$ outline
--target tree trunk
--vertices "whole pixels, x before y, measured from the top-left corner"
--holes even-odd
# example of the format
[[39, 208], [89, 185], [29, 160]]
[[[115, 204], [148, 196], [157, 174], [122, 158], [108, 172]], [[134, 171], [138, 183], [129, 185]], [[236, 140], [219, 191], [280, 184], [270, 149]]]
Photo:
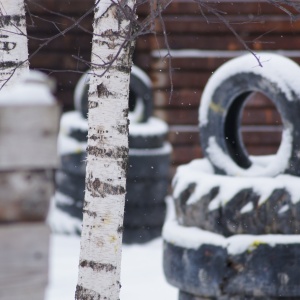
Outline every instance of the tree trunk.
[[0, 89], [13, 85], [18, 79], [18, 77], [28, 70], [29, 66], [28, 59], [28, 46], [26, 28], [26, 24], [24, 4], [24, 0], [2, 0], [0, 7], [0, 73]]
[[[126, 188], [126, 178], [128, 151], [128, 107], [129, 85], [133, 44], [129, 39], [131, 31], [132, 20], [136, 18], [134, 10], [134, 0], [115, 1], [118, 5], [111, 0], [102, 0], [96, 2], [92, 56], [92, 66], [90, 78], [88, 123], [89, 127], [87, 152], [86, 191], [83, 212], [83, 224], [81, 240], [81, 249], [79, 265], [79, 275], [75, 299], [100, 299], [115, 300], [119, 299], [120, 281], [120, 272], [122, 237], [124, 208]], [[106, 63], [111, 64], [109, 70]]]

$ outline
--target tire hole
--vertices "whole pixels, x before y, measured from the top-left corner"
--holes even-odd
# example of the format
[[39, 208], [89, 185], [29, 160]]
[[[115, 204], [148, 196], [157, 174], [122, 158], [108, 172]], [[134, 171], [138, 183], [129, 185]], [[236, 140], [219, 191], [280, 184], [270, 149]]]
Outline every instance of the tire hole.
[[254, 92], [249, 95], [245, 101], [242, 113], [241, 122], [242, 141], [248, 154], [253, 156], [268, 155], [272, 155], [276, 154], [281, 143], [282, 131], [283, 128], [282, 121], [280, 114], [271, 100], [260, 92]]

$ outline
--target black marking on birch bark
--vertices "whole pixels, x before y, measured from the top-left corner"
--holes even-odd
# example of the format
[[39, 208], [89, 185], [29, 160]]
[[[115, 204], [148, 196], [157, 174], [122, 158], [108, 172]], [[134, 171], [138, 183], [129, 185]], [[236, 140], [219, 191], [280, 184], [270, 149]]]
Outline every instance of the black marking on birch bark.
[[89, 109], [93, 109], [97, 107], [98, 107], [99, 103], [98, 105], [98, 102], [94, 101], [89, 101], [88, 104]]
[[[129, 109], [127, 109], [129, 108], [125, 109], [122, 111], [123, 115], [124, 118], [127, 119], [128, 119], [128, 117]], [[129, 123], [128, 124], [129, 126]]]
[[8, 35], [0, 34], [0, 38], [8, 38], [9, 36]]
[[107, 158], [105, 157], [116, 159], [122, 159], [127, 158], [128, 154], [128, 148], [124, 146], [120, 147], [116, 147], [111, 149], [100, 148], [95, 146], [88, 146], [87, 149], [87, 153], [96, 157]]
[[89, 137], [89, 139], [94, 140], [94, 141], [98, 139], [99, 137], [95, 134], [93, 134], [93, 135]]
[[123, 177], [127, 177], [128, 165], [128, 158], [125, 158], [121, 161], [119, 161], [117, 162], [118, 166], [122, 169], [122, 175]]
[[104, 97], [102, 96], [108, 97], [113, 94], [103, 85], [103, 83], [102, 83], [98, 85], [97, 86], [97, 94], [99, 98]]
[[123, 226], [119, 226], [117, 230], [118, 233], [123, 233], [124, 229], [124, 227]]
[[5, 16], [0, 16], [0, 27], [4, 27], [6, 26], [13, 25], [19, 27], [20, 27], [25, 24], [21, 22], [26, 20], [24, 15], [11, 15], [7, 16], [7, 15]]
[[100, 294], [92, 290], [88, 289], [85, 288], [80, 285], [77, 285], [76, 288], [75, 296], [75, 300], [99, 300], [104, 299]]
[[83, 208], [83, 213], [85, 213], [89, 215], [91, 217], [96, 218], [97, 217], [97, 213], [96, 212], [92, 212], [88, 210], [84, 209]]
[[14, 49], [15, 48], [17, 44], [14, 42], [1, 42], [0, 40], [0, 50], [6, 51], [10, 51]]
[[111, 264], [107, 264], [99, 263], [92, 261], [91, 261], [84, 260], [80, 262], [80, 267], [85, 268], [90, 268], [95, 271], [104, 271], [109, 272], [113, 271], [117, 269], [117, 267]]
[[87, 189], [91, 194], [92, 197], [99, 197], [99, 196], [103, 198], [107, 196], [108, 195], [118, 195], [125, 194], [126, 191], [124, 187], [120, 185], [116, 185], [116, 186], [105, 182], [101, 182], [98, 178], [93, 179], [90, 175], [87, 182]]
[[126, 125], [117, 125], [117, 128], [116, 126], [117, 131], [121, 134], [128, 134], [128, 124], [124, 124]]
[[0, 69], [14, 68], [19, 66], [19, 63], [14, 61], [7, 61], [5, 62], [0, 62]]

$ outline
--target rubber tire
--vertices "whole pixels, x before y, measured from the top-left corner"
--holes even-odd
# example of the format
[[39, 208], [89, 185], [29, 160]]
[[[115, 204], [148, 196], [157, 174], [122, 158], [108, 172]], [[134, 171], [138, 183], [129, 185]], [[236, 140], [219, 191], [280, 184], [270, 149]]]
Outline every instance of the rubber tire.
[[125, 244], [143, 244], [151, 241], [152, 240], [161, 236], [161, 227], [153, 228], [146, 227], [132, 228], [128, 227], [124, 229], [123, 236], [123, 241], [121, 241]]
[[[281, 73], [275, 80], [273, 75], [272, 81], [260, 74], [257, 74], [247, 66], [238, 74], [230, 76], [223, 75], [224, 79], [219, 84], [213, 91], [208, 105], [201, 105], [200, 110], [200, 117], [207, 114], [209, 122], [205, 123], [200, 121], [200, 134], [201, 144], [206, 157], [210, 159], [215, 168], [217, 174], [235, 175], [236, 171], [225, 165], [224, 160], [220, 160], [217, 165], [215, 160], [211, 155], [209, 150], [210, 138], [215, 137], [218, 147], [229, 157], [231, 162], [245, 171], [239, 176], [254, 176], [262, 174], [250, 174], [246, 171], [251, 165], [251, 161], [242, 141], [240, 130], [240, 121], [244, 103], [248, 95], [252, 92], [261, 92], [273, 102], [281, 116], [284, 129], [290, 129], [292, 133], [292, 148], [288, 163], [282, 171], [285, 173], [300, 176], [300, 159], [298, 154], [300, 150], [300, 120], [299, 116], [300, 106], [300, 101], [299, 96], [290, 84], [291, 93], [294, 98], [291, 102], [285, 93], [281, 91], [280, 85], [283, 80], [288, 82], [289, 78], [282, 78]], [[239, 60], [243, 61], [244, 57], [233, 60], [227, 63], [225, 67], [218, 70], [211, 78], [213, 83], [213, 78], [220, 76], [220, 72], [226, 72]], [[286, 63], [285, 68], [291, 67], [295, 68], [295, 63], [286, 58]], [[215, 88], [208, 83], [205, 89], [209, 90]], [[276, 59], [272, 56], [272, 63], [277, 64]], [[279, 173], [268, 175], [273, 177]], [[292, 79], [296, 76], [291, 73]], [[249, 56], [249, 60], [254, 59]], [[299, 69], [299, 78], [300, 76], [300, 67]]]
[[75, 111], [70, 111], [63, 114], [62, 115], [60, 123], [60, 134], [76, 139], [79, 142], [87, 142], [88, 128], [88, 124], [86, 119], [81, 116], [79, 112]]
[[[191, 249], [180, 247], [166, 241], [164, 242], [163, 265], [164, 273], [168, 283], [184, 291], [203, 297], [216, 297], [221, 294], [221, 288], [226, 268], [227, 250], [221, 246], [207, 245], [206, 244], [197, 249]], [[201, 269], [203, 274], [210, 280], [206, 281], [199, 278], [203, 277], [200, 272]]]
[[170, 160], [171, 151], [172, 149], [170, 143], [164, 143], [163, 147], [155, 149], [129, 149], [128, 170], [127, 178], [130, 180], [151, 179], [149, 178], [159, 179], [163, 179], [168, 178], [169, 174]]
[[[226, 249], [219, 246], [204, 244], [197, 249], [191, 249], [177, 246], [172, 243], [164, 242], [163, 266], [166, 278], [169, 283], [183, 291], [181, 297], [188, 296], [184, 293], [195, 295], [191, 298], [180, 298], [184, 300], [192, 299], [199, 300], [194, 296], [212, 299], [278, 299], [294, 299], [298, 299], [300, 295], [300, 288], [298, 282], [300, 274], [299, 268], [297, 267], [300, 256], [300, 244], [277, 244], [273, 245], [263, 244], [256, 245], [252, 250], [246, 251], [240, 254], [232, 255], [228, 254]], [[260, 294], [262, 298], [254, 298]]]
[[65, 154], [60, 156], [61, 164], [61, 170], [67, 173], [74, 175], [81, 176], [85, 176], [86, 170], [86, 159], [87, 155], [86, 151], [82, 151], [84, 152], [76, 153], [71, 153]]
[[55, 193], [55, 195], [54, 199], [56, 208], [64, 212], [70, 216], [79, 219], [77, 220], [82, 220], [83, 218], [83, 199], [78, 197], [79, 198], [73, 198], [69, 196], [59, 192], [60, 193]]
[[[152, 100], [153, 102], [152, 88], [144, 78], [148, 79], [149, 83], [151, 82], [147, 75], [141, 69], [136, 66], [132, 66], [132, 71], [130, 76], [129, 97], [129, 111], [133, 111], [136, 106], [135, 102], [138, 98], [142, 100], [143, 106], [143, 112], [141, 116], [139, 116], [139, 122], [143, 123], [147, 121], [152, 114], [153, 108]], [[89, 75], [85, 72], [79, 80], [75, 88], [74, 101], [75, 109], [81, 113], [82, 117], [87, 118], [88, 112], [88, 89], [89, 91], [88, 77]]]
[[158, 148], [162, 147], [167, 135], [168, 131], [168, 125], [163, 121], [159, 119], [154, 117], [150, 117], [147, 122], [141, 123], [136, 123], [130, 124], [129, 129], [129, 148], [143, 149], [152, 148]]
[[168, 186], [169, 184], [167, 176], [166, 178], [161, 178], [157, 179], [151, 178], [138, 179], [134, 180], [129, 178], [127, 179], [126, 198], [126, 204], [133, 206], [146, 206], [164, 204], [166, 195], [168, 194]]
[[161, 228], [164, 222], [165, 218], [166, 210], [166, 206], [162, 204], [160, 205], [142, 206], [136, 207], [138, 206], [131, 206], [126, 203], [125, 205], [124, 224], [125, 230], [128, 226], [128, 228], [139, 227], [145, 226], [151, 228], [159, 227]]
[[85, 176], [81, 175], [76, 175], [59, 170], [57, 172], [56, 170], [55, 178], [56, 190], [61, 193], [66, 195], [72, 198], [81, 199], [83, 200], [85, 196]]
[[[173, 196], [176, 208], [177, 217], [181, 225], [191, 227], [196, 227], [227, 236], [238, 234], [299, 234], [300, 230], [300, 201], [293, 203], [287, 188], [284, 188], [283, 182], [280, 187], [276, 187], [276, 183], [281, 182], [280, 178], [268, 178], [268, 183], [274, 181], [274, 189], [270, 191], [268, 199], [261, 204], [259, 204], [260, 195], [258, 193], [258, 185], [263, 185], [263, 178], [249, 182], [252, 179], [243, 179], [253, 188], [241, 188], [232, 198], [224, 199], [220, 191], [224, 191], [230, 186], [237, 184], [237, 178], [217, 175], [207, 173], [203, 173], [197, 178], [191, 176], [190, 180], [186, 181], [185, 175], [189, 170], [187, 166], [186, 172], [175, 174], [176, 180], [173, 181], [173, 189], [178, 191]], [[204, 190], [201, 196], [197, 195], [197, 187], [205, 186], [205, 178], [214, 183], [213, 188]], [[225, 203], [214, 209], [209, 209], [210, 202], [218, 197]], [[241, 212], [242, 208], [252, 202], [252, 209], [247, 212]], [[192, 203], [187, 203], [190, 198], [198, 199]], [[184, 187], [180, 190], [176, 190], [178, 185]], [[181, 175], [185, 184], [183, 185], [180, 180]], [[283, 208], [288, 208], [280, 213]], [[298, 176], [293, 179], [298, 179]]]

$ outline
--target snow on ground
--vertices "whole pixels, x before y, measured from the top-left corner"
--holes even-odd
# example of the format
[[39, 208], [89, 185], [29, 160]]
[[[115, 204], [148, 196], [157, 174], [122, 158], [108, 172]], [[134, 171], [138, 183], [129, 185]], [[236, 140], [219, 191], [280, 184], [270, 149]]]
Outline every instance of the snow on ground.
[[[162, 266], [163, 243], [161, 237], [143, 245], [123, 245], [121, 276], [121, 283], [122, 285], [120, 297], [121, 300], [176, 300], [178, 296], [178, 290], [167, 283], [164, 277]], [[80, 238], [76, 236], [66, 235], [52, 234], [51, 238], [50, 253], [50, 272], [49, 285], [46, 294], [46, 300], [74, 300], [75, 290], [77, 281], [78, 269], [77, 271], [80, 247]]]

